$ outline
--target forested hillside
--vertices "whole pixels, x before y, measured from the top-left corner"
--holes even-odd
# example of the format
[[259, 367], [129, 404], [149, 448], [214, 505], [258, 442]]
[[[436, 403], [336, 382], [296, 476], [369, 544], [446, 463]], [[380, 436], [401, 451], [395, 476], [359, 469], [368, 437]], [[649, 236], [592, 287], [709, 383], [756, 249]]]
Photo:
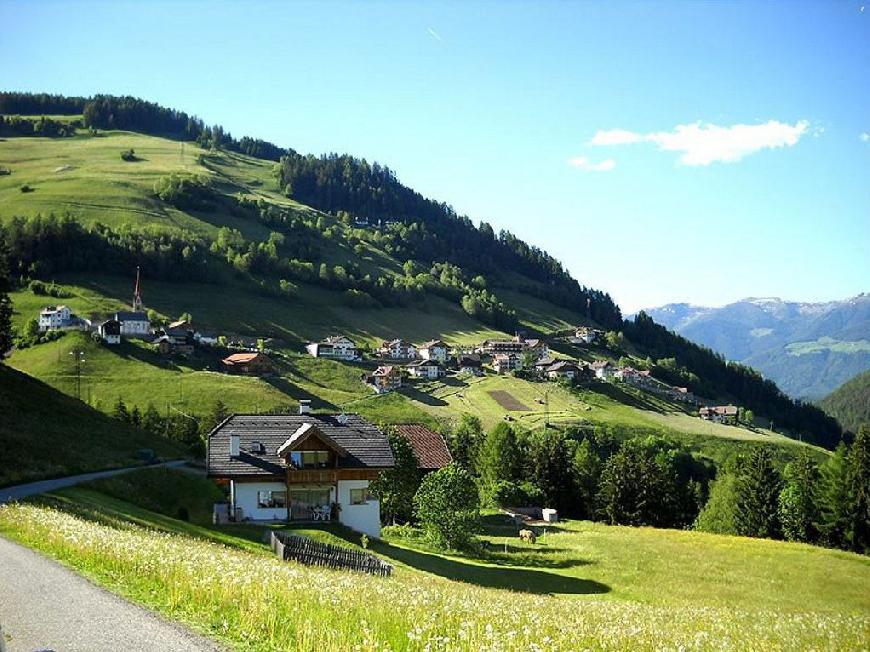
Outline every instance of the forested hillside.
[[861, 425], [866, 425], [870, 428], [870, 371], [856, 376], [839, 387], [820, 402], [820, 406], [830, 415], [836, 419], [845, 430], [856, 433]]
[[[304, 303], [312, 286], [333, 293], [335, 304], [372, 311], [419, 307], [428, 302], [447, 300], [471, 318], [510, 335], [518, 327], [537, 329], [541, 320], [528, 320], [531, 305], [538, 314], [563, 314], [562, 324], [593, 323], [612, 332], [624, 331], [628, 346], [663, 363], [659, 368], [699, 394], [736, 402], [774, 421], [778, 428], [804, 433], [804, 438], [832, 448], [841, 436], [837, 423], [816, 407], [791, 400], [757, 374], [660, 327], [644, 315], [626, 322], [608, 293], [582, 286], [549, 254], [485, 223], [477, 225], [445, 204], [424, 197], [401, 183], [389, 168], [347, 155], [310, 156], [252, 138], [236, 139], [219, 126], [207, 126], [195, 116], [130, 97], [73, 98], [5, 92], [0, 94], [1, 134], [95, 143], [106, 137], [106, 130], [124, 130], [197, 143], [204, 151], [174, 167], [167, 159], [166, 172], [140, 181], [135, 175], [142, 160], [133, 149], [123, 152], [109, 190], [138, 187], [135, 201], [120, 196], [117, 209], [104, 211], [99, 219], [64, 208], [69, 215], [48, 215], [45, 189], [13, 168], [0, 192], [7, 207], [2, 213], [3, 233], [12, 251], [13, 275], [20, 284], [65, 272], [102, 271], [138, 265], [148, 277], [173, 282], [242, 283], [263, 296]], [[273, 176], [245, 162], [244, 155], [277, 162]], [[64, 188], [64, 196], [92, 191], [83, 184]], [[46, 188], [65, 172], [62, 165], [51, 179], [44, 178]]]

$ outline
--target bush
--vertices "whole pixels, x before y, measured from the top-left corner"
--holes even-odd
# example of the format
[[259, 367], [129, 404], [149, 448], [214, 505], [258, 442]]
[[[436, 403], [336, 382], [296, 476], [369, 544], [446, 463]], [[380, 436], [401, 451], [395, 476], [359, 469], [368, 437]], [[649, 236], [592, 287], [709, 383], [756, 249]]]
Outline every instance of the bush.
[[132, 148], [121, 152], [120, 156], [122, 160], [129, 162], [134, 162], [139, 160], [135, 153], [134, 149]]
[[4, 176], [12, 174], [11, 173], [11, 169], [7, 167], [3, 166], [0, 166], [0, 176]]
[[430, 542], [435, 546], [449, 549], [469, 547], [474, 535], [479, 529], [479, 498], [476, 486], [471, 475], [463, 468], [456, 463], [452, 463], [425, 477], [414, 498], [416, 514]]
[[33, 188], [27, 184], [23, 184], [20, 188], [20, 192], [25, 193], [29, 193], [34, 191], [34, 188]]

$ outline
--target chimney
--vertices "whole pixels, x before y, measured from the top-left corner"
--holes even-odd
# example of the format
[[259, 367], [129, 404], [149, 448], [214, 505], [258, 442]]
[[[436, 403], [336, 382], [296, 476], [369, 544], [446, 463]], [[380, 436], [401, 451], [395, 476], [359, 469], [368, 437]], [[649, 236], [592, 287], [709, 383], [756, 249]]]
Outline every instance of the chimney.
[[239, 457], [240, 453], [240, 435], [230, 435], [230, 457], [235, 458]]
[[310, 414], [311, 410], [311, 399], [301, 399], [299, 402], [299, 409], [298, 414], [303, 415]]

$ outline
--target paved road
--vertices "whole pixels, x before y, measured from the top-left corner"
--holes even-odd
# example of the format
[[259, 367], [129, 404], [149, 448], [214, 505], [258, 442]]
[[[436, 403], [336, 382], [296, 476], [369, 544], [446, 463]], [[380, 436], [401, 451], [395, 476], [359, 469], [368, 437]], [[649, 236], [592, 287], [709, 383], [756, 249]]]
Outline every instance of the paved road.
[[33, 652], [37, 650], [53, 650], [57, 652], [180, 651], [213, 651], [221, 649], [213, 643], [101, 589], [75, 573], [27, 548], [0, 538], [0, 622], [7, 652]]
[[88, 473], [79, 475], [34, 482], [26, 484], [6, 487], [0, 487], [0, 504], [59, 489], [102, 478], [114, 476], [143, 468], [153, 468], [157, 466], [163, 466], [173, 468], [185, 465], [185, 460], [176, 460], [149, 467], [138, 466]]

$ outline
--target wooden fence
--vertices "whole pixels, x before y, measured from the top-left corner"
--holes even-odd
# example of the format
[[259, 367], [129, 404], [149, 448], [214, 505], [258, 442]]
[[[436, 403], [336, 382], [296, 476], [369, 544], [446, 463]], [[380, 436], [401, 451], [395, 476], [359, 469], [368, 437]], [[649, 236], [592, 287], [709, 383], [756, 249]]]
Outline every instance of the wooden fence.
[[324, 566], [336, 569], [348, 569], [381, 576], [390, 576], [392, 571], [393, 567], [374, 555], [316, 541], [282, 532], [272, 531], [271, 536], [271, 549], [283, 560], [294, 560], [304, 564]]

